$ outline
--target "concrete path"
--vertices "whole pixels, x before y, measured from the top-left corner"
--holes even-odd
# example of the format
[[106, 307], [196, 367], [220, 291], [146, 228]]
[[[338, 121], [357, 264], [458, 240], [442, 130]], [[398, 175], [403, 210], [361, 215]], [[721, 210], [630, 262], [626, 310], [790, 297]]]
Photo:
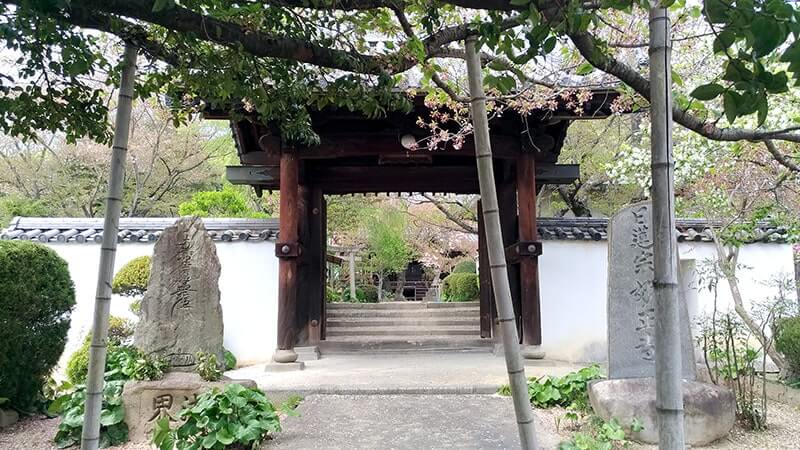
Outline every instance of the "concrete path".
[[[382, 449], [412, 450], [435, 449], [517, 449], [519, 446], [512, 402], [509, 398], [492, 395], [309, 395], [298, 407], [299, 417], [288, 417], [283, 421], [284, 430], [263, 446], [263, 450], [280, 449], [364, 449], [373, 450]], [[537, 423], [541, 448], [556, 448], [560, 438], [547, 430], [549, 424]]]
[[[504, 358], [488, 353], [421, 352], [417, 353], [342, 354], [325, 356], [319, 360], [306, 362], [306, 370], [286, 372], [265, 372], [263, 364], [226, 372], [228, 377], [252, 379], [269, 395], [279, 398], [292, 393], [303, 395], [318, 394], [493, 394], [501, 384], [507, 383], [507, 378]], [[581, 365], [545, 360], [526, 362], [526, 376], [559, 375], [578, 369]]]

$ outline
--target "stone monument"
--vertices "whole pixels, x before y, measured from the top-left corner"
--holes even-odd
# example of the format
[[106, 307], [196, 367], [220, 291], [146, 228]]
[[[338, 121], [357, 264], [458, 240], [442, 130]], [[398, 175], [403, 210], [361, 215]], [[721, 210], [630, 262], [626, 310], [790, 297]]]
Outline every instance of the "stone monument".
[[166, 228], [155, 245], [152, 259], [149, 285], [141, 304], [140, 319], [135, 329], [134, 345], [147, 353], [165, 357], [169, 362], [171, 371], [194, 371], [196, 364], [195, 355], [200, 352], [217, 355], [218, 361], [223, 361], [223, 322], [219, 286], [220, 266], [215, 247], [201, 220], [197, 216], [178, 219], [174, 225]]
[[[627, 428], [636, 418], [642, 425], [642, 431], [629, 433], [633, 439], [649, 443], [658, 443], [655, 374], [655, 302], [653, 289], [654, 267], [651, 204], [645, 201], [623, 209], [612, 218], [609, 225], [608, 310], [608, 347], [609, 379], [591, 383], [588, 388], [591, 405], [595, 413], [606, 420], [614, 418]], [[688, 445], [703, 445], [725, 436], [735, 424], [735, 399], [728, 389], [711, 384], [695, 381], [695, 362], [688, 309], [684, 298], [680, 298], [679, 312], [682, 325], [681, 334], [685, 437]]]
[[142, 302], [140, 318], [134, 333], [134, 345], [145, 352], [167, 358], [170, 370], [163, 379], [152, 381], [128, 381], [123, 389], [123, 402], [125, 409], [125, 421], [129, 428], [129, 440], [133, 442], [149, 442], [149, 434], [158, 419], [164, 417], [177, 422], [180, 409], [202, 392], [214, 387], [221, 387], [228, 383], [238, 383], [250, 387], [256, 387], [252, 380], [232, 380], [224, 378], [217, 382], [206, 382], [195, 373], [197, 352], [217, 355], [218, 362], [223, 363], [223, 324], [218, 283], [220, 268], [215, 246], [200, 219], [196, 217], [185, 217], [163, 231], [154, 248], [149, 285]]
[[[655, 377], [655, 301], [653, 295], [654, 261], [653, 256], [653, 240], [650, 230], [652, 217], [650, 201], [633, 205], [620, 211], [610, 221], [608, 236], [608, 350], [609, 378]], [[685, 300], [681, 298], [679, 311], [681, 323], [681, 344], [683, 356], [683, 379], [695, 380], [694, 349], [687, 306]]]

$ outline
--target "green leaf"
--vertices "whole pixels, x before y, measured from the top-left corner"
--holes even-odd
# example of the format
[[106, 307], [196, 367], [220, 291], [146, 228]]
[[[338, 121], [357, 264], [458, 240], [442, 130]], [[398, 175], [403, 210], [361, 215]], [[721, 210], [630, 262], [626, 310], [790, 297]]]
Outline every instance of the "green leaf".
[[154, 4], [153, 5], [152, 12], [159, 12], [164, 10], [173, 8], [175, 4], [174, 0], [155, 0]]
[[586, 75], [594, 71], [594, 66], [587, 62], [582, 63], [584, 64], [579, 65], [577, 69], [576, 70], [576, 74], [581, 76]]
[[723, 96], [723, 105], [725, 114], [727, 119], [730, 124], [733, 124], [738, 114], [738, 107], [737, 102], [738, 94], [730, 91], [726, 91]]
[[690, 94], [690, 96], [702, 101], [706, 101], [714, 99], [725, 91], [724, 87], [716, 83], [710, 83], [708, 84], [699, 86], [693, 90]]
[[766, 120], [768, 112], [768, 102], [767, 98], [766, 93], [762, 92], [758, 97], [757, 104], [757, 113], [758, 111], [757, 119], [757, 123], [760, 127]]
[[510, 0], [509, 4], [516, 6], [521, 6], [526, 5], [531, 2], [529, 1], [531, 0]]
[[104, 409], [101, 411], [100, 420], [101, 425], [108, 426], [122, 422], [124, 418], [124, 408], [119, 406], [109, 409]]
[[710, 23], [722, 23], [726, 22], [727, 18], [727, 14], [729, 7], [726, 3], [721, 0], [706, 0], [704, 4], [705, 4], [705, 12], [707, 17]]
[[216, 433], [216, 440], [222, 444], [226, 446], [231, 444], [234, 440], [234, 435], [229, 432], [225, 427]]
[[714, 40], [713, 45], [713, 51], [716, 53], [722, 53], [730, 47], [736, 41], [736, 36], [734, 32], [726, 29], [720, 32]]
[[757, 15], [750, 24], [754, 38], [753, 49], [753, 56], [758, 57], [762, 57], [769, 54], [785, 40], [786, 34], [784, 25], [771, 18], [766, 17], [762, 15]]
[[202, 447], [207, 449], [212, 447], [217, 443], [217, 439], [215, 434], [210, 434], [205, 436], [205, 437], [202, 441]]

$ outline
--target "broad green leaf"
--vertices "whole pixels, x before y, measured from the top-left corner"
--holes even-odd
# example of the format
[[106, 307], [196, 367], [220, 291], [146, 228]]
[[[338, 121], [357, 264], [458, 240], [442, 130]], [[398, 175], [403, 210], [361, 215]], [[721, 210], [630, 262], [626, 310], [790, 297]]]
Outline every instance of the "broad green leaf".
[[762, 15], [758, 15], [751, 23], [751, 29], [754, 37], [753, 50], [753, 56], [758, 57], [762, 57], [769, 54], [785, 40], [786, 34], [784, 25], [772, 18], [768, 18]]
[[702, 101], [706, 101], [714, 99], [725, 91], [724, 87], [716, 83], [712, 83], [708, 84], [699, 86], [693, 90], [690, 94], [690, 96]]
[[226, 446], [231, 444], [234, 440], [234, 435], [229, 432], [225, 427], [216, 433], [216, 437], [217, 441]]
[[594, 71], [594, 66], [587, 62], [585, 62], [578, 66], [576, 70], [576, 74], [579, 75], [586, 75]]
[[101, 412], [100, 421], [101, 425], [105, 426], [109, 426], [121, 422], [124, 418], [124, 408], [120, 407], [115, 407], [110, 409], [103, 409]]
[[737, 94], [730, 91], [726, 91], [723, 96], [723, 104], [725, 115], [729, 123], [733, 124], [738, 114], [737, 98]]

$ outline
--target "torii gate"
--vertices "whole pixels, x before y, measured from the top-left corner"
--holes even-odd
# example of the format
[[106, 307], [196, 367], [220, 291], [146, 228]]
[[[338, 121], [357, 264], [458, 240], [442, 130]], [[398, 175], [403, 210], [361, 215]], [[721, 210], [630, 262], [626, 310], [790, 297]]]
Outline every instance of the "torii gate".
[[[260, 122], [256, 116], [237, 121], [224, 114], [207, 113], [206, 118], [230, 119], [241, 166], [227, 167], [227, 177], [232, 183], [252, 185], [258, 194], [265, 190], [278, 190], [280, 194], [280, 232], [275, 254], [279, 259], [278, 347], [274, 356], [275, 362], [294, 362], [297, 358], [294, 347], [300, 345], [316, 345], [325, 339], [326, 195], [429, 192], [436, 193], [479, 194], [473, 141], [468, 138], [459, 150], [448, 144], [431, 151], [426, 149], [412, 150], [408, 144], [427, 137], [428, 132], [417, 125], [418, 118], [430, 119], [431, 113], [422, 96], [416, 96], [410, 113], [395, 112], [381, 118], [371, 118], [342, 109], [329, 108], [312, 113], [312, 126], [321, 139], [317, 146], [301, 146], [283, 139], [276, 127]], [[510, 110], [491, 120], [491, 136], [500, 213], [516, 318], [522, 345], [541, 346], [541, 318], [538, 271], [538, 257], [541, 253], [536, 221], [536, 194], [544, 184], [570, 184], [579, 177], [579, 165], [556, 163], [569, 126], [573, 120], [608, 117], [611, 104], [618, 95], [615, 91], [597, 89], [585, 103], [576, 100], [574, 92], [555, 97], [556, 105], [552, 110], [534, 110], [524, 117]], [[480, 336], [492, 339], [495, 312], [482, 220], [479, 221]]]

